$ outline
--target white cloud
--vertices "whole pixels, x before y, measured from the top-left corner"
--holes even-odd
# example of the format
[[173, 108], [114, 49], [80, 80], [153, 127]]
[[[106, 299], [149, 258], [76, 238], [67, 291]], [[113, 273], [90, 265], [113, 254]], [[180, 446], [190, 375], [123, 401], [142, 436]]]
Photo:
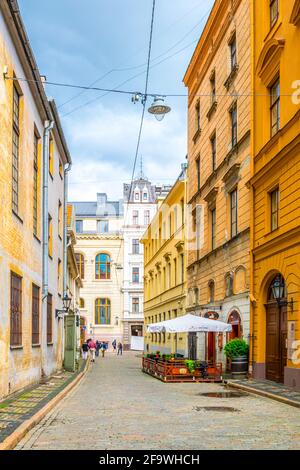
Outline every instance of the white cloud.
[[[107, 192], [110, 198], [122, 198], [123, 183], [130, 180], [135, 152], [140, 121], [141, 109], [140, 105], [122, 109], [116, 108], [109, 109], [101, 103], [97, 103], [93, 107], [83, 111], [80, 117], [80, 122], [75, 116], [65, 120], [65, 127], [68, 135], [68, 139], [72, 144], [72, 156], [74, 163], [70, 178], [69, 200], [95, 200], [96, 192]], [[184, 161], [186, 153], [186, 134], [185, 117], [174, 110], [163, 119], [160, 123], [152, 116], [146, 113], [139, 155], [143, 155], [145, 175], [153, 182], [174, 182], [180, 171], [180, 164]], [[139, 171], [139, 160], [135, 171]]]

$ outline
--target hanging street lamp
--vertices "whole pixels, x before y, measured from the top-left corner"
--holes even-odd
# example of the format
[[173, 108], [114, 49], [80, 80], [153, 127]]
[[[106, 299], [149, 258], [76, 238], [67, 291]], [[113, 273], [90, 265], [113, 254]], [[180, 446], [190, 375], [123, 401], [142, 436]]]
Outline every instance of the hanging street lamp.
[[170, 112], [171, 108], [167, 105], [165, 104], [164, 99], [163, 97], [154, 97], [154, 100], [150, 107], [149, 107], [148, 111], [151, 115], [152, 113], [158, 121], [162, 121], [166, 114]]

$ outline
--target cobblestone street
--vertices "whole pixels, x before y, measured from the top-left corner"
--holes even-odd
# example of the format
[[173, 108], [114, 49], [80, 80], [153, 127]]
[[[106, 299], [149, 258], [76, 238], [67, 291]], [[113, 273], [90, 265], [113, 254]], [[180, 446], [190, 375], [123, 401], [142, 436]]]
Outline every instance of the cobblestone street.
[[[201, 396], [200, 393], [224, 391], [223, 386], [214, 384], [166, 384], [142, 373], [140, 369], [140, 359], [133, 353], [125, 353], [121, 358], [111, 354], [104, 358], [98, 358], [83, 380], [59, 406], [55, 409], [19, 443], [17, 449], [88, 449], [111, 450], [115, 449], [188, 450], [215, 449], [300, 449], [300, 410], [296, 408], [267, 399], [250, 395], [237, 398], [210, 398]], [[201, 409], [208, 406], [232, 408], [226, 411]]]

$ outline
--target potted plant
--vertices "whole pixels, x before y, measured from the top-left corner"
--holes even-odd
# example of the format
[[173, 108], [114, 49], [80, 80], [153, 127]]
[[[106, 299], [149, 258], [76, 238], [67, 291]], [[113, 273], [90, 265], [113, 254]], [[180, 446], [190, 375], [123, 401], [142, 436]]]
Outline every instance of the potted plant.
[[249, 346], [245, 340], [236, 338], [231, 340], [225, 345], [224, 352], [227, 358], [231, 359], [231, 370], [233, 378], [242, 378], [247, 376], [248, 370], [248, 364]]

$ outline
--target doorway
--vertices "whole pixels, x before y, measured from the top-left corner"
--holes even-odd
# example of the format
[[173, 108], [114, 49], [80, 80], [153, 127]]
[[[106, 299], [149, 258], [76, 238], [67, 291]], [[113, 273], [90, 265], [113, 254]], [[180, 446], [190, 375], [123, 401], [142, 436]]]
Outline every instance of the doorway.
[[197, 334], [193, 332], [188, 334], [188, 358], [191, 360], [196, 360], [197, 358]]
[[[287, 364], [287, 309], [286, 305], [281, 305], [274, 299], [272, 287], [273, 281], [270, 286], [268, 293], [268, 302], [266, 305], [266, 379], [280, 383], [284, 383], [284, 369]], [[286, 297], [286, 288], [285, 293], [284, 297]]]

